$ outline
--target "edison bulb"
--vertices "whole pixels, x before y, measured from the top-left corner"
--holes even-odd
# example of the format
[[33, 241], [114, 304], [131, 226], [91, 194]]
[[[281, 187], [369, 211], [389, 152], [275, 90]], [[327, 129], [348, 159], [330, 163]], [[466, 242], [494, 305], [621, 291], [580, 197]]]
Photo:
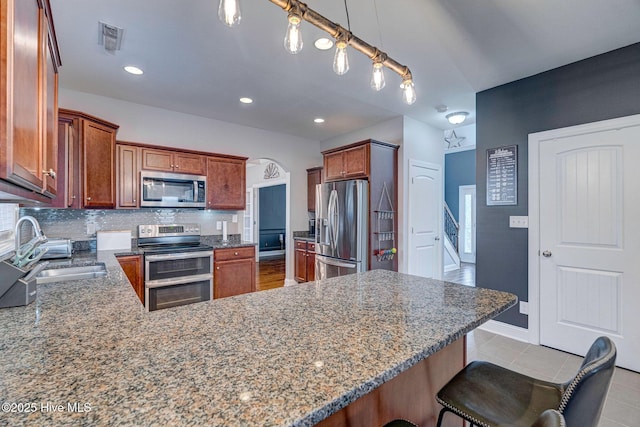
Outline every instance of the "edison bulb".
[[239, 0], [220, 0], [219, 6], [218, 13], [219, 20], [228, 26], [231, 27], [235, 26], [239, 24], [241, 19], [241, 16], [239, 4]]
[[300, 28], [300, 24], [301, 20], [299, 16], [292, 14], [288, 15], [288, 22], [289, 22], [286, 34], [285, 35], [284, 44], [285, 48], [289, 53], [293, 54], [297, 54], [302, 50], [303, 44], [302, 36]]
[[348, 58], [346, 49], [347, 43], [343, 41], [336, 41], [336, 50], [334, 58], [333, 67], [334, 72], [338, 75], [343, 75], [349, 71], [349, 65]]
[[384, 88], [386, 83], [384, 75], [383, 64], [380, 62], [374, 62], [373, 64], [370, 85], [374, 90], [379, 91]]
[[416, 100], [416, 94], [413, 82], [409, 79], [408, 79], [403, 82], [402, 86], [403, 90], [403, 101], [408, 105], [412, 105]]

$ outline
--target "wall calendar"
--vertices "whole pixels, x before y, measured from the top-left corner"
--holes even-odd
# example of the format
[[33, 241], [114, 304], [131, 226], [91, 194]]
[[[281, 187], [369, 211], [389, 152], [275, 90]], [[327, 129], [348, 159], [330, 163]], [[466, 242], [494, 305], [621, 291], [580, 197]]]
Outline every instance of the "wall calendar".
[[517, 205], [517, 145], [513, 145], [497, 148], [487, 149], [487, 187], [486, 200], [487, 206], [504, 205]]

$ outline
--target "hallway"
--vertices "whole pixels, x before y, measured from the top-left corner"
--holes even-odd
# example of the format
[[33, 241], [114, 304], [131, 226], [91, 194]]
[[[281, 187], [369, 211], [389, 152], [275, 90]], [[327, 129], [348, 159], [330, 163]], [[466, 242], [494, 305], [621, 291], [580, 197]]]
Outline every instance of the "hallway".
[[443, 278], [444, 281], [461, 284], [468, 286], [475, 286], [476, 277], [475, 272], [475, 264], [469, 263], [461, 263], [459, 269], [447, 272], [444, 273]]

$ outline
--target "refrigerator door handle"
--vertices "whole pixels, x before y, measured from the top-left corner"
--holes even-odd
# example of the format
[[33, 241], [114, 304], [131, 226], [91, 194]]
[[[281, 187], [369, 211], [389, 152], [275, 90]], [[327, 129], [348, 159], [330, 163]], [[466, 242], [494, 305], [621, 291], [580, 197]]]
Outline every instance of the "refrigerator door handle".
[[335, 226], [336, 219], [335, 214], [335, 207], [337, 196], [337, 192], [334, 188], [330, 193], [329, 197], [328, 206], [328, 226], [329, 242], [332, 249], [334, 250], [336, 249], [335, 232], [336, 227]]
[[339, 228], [338, 226], [341, 218], [340, 215], [340, 207], [339, 202], [338, 195], [336, 190], [334, 190], [335, 195], [334, 200], [334, 225], [333, 230], [334, 234], [334, 238], [333, 238], [336, 250], [336, 254], [338, 257], [340, 256], [339, 251]]
[[358, 264], [354, 263], [349, 263], [331, 258], [325, 257], [316, 256], [316, 259], [321, 263], [339, 267], [350, 268], [356, 269]]

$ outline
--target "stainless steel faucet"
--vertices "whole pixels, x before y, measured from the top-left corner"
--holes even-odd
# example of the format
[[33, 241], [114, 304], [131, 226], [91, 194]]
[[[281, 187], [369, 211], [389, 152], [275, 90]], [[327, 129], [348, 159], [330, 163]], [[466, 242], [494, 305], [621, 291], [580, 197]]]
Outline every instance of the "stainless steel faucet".
[[[29, 255], [38, 245], [47, 241], [48, 240], [42, 231], [38, 222], [33, 216], [23, 216], [16, 222], [15, 231], [15, 241], [16, 259], [22, 259]], [[21, 243], [22, 239], [21, 232], [21, 224], [26, 221], [30, 222], [33, 226], [34, 236], [30, 241], [23, 245]]]

